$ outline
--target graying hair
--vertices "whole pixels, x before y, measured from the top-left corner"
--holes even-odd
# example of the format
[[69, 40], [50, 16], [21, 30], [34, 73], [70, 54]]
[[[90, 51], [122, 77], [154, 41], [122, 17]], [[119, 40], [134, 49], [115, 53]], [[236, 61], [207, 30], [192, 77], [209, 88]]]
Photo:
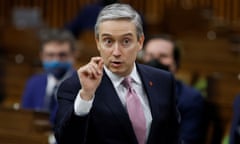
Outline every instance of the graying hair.
[[99, 27], [100, 23], [101, 23], [108, 20], [114, 20], [125, 19], [130, 21], [134, 23], [136, 27], [137, 35], [138, 40], [143, 34], [144, 36], [143, 30], [141, 17], [140, 16], [130, 5], [126, 4], [115, 3], [115, 4], [108, 5], [102, 9], [98, 16], [95, 26], [95, 37], [98, 38], [99, 38]]

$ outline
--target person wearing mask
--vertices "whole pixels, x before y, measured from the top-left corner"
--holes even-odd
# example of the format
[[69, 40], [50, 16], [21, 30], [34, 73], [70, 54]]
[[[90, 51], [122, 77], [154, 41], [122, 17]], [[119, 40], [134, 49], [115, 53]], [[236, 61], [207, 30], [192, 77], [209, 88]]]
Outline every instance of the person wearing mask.
[[63, 82], [60, 86], [57, 94], [59, 107], [57, 114], [55, 128], [55, 135], [58, 143], [61, 144], [73, 143], [96, 144], [178, 144], [178, 115], [175, 98], [175, 82], [172, 74], [161, 70], [144, 65], [139, 64], [135, 62], [137, 54], [142, 48], [144, 40], [144, 36], [141, 19], [139, 15], [133, 8], [126, 4], [112, 4], [103, 8], [98, 17], [95, 27], [95, 37], [97, 46], [100, 56], [92, 57], [89, 63], [81, 67], [68, 79]]
[[34, 110], [50, 112], [50, 119], [53, 124], [57, 107], [57, 105], [55, 93], [60, 83], [65, 79], [71, 75], [73, 71], [74, 55], [76, 47], [74, 38], [69, 31], [53, 29], [51, 30], [46, 30], [41, 32], [40, 37], [40, 57], [44, 71], [43, 73], [33, 75], [27, 82], [23, 94], [21, 104], [21, 108], [26, 109], [30, 109]]
[[[184, 144], [204, 144], [205, 128], [205, 120], [204, 116], [205, 104], [204, 100], [200, 93], [196, 90], [188, 86], [179, 80], [176, 80], [176, 88], [177, 104], [180, 114], [181, 118], [180, 127], [180, 137]], [[179, 49], [173, 39], [168, 35], [156, 35], [151, 37], [146, 40], [145, 45], [143, 51], [143, 55], [142, 60], [145, 64], [161, 69], [169, 71], [175, 75], [180, 65], [180, 53]]]

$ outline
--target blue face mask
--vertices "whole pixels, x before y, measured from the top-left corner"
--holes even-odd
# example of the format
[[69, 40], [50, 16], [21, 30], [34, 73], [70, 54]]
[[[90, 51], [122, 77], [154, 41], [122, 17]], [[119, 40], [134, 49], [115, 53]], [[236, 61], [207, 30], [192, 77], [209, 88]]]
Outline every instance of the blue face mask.
[[68, 61], [60, 62], [62, 61], [44, 61], [43, 64], [43, 66], [46, 72], [53, 74], [55, 78], [56, 77], [59, 81], [59, 79], [63, 78], [63, 77], [66, 73], [72, 66], [72, 63]]

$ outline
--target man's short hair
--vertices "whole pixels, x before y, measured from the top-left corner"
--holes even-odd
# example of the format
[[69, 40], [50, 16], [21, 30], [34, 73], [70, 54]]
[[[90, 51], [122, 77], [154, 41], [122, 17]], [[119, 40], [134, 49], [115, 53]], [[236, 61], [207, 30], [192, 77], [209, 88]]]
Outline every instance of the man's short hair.
[[42, 30], [40, 33], [40, 50], [42, 51], [45, 44], [51, 42], [68, 43], [69, 43], [71, 50], [71, 51], [75, 51], [76, 49], [76, 41], [74, 37], [70, 32], [66, 30], [52, 29], [48, 29], [46, 30]]
[[143, 32], [142, 21], [140, 16], [130, 5], [126, 4], [115, 3], [107, 6], [102, 9], [98, 16], [97, 21], [95, 25], [95, 37], [98, 38], [99, 34], [99, 27], [100, 23], [101, 23], [108, 20], [122, 20], [120, 19], [128, 20], [134, 23], [136, 27], [137, 35], [138, 40], [144, 33]]
[[155, 39], [159, 39], [169, 41], [171, 44], [172, 42], [173, 48], [173, 55], [176, 66], [178, 69], [180, 66], [180, 62], [181, 56], [180, 49], [176, 43], [176, 42], [172, 36], [167, 34], [157, 34], [159, 35], [154, 35], [147, 37], [144, 43], [144, 45], [143, 49], [145, 49], [146, 44], [150, 41]]

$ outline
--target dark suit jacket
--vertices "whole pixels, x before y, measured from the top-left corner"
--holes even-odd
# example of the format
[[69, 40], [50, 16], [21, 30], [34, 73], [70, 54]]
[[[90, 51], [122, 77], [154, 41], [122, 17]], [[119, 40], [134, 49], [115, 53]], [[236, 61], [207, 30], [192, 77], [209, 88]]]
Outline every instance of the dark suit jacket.
[[176, 85], [176, 93], [178, 104], [179, 111], [181, 115], [180, 132], [180, 138], [183, 139], [186, 144], [203, 144], [204, 138], [206, 131], [205, 118], [204, 114], [205, 108], [205, 103], [203, 98], [199, 92], [192, 88], [177, 80]]
[[231, 128], [230, 135], [230, 144], [239, 144], [240, 142], [240, 136], [238, 132], [237, 131], [237, 130], [240, 125], [240, 95], [238, 95], [235, 100], [234, 103], [233, 107], [234, 111], [234, 115], [233, 115]]
[[[21, 107], [24, 109], [30, 109], [40, 111], [38, 110], [42, 111], [44, 106], [44, 100], [46, 95], [47, 79], [47, 73], [43, 73], [41, 74], [37, 74], [33, 76], [27, 81], [26, 85], [22, 98], [22, 102]], [[57, 108], [57, 103], [54, 101], [53, 100], [52, 107], [50, 113], [50, 121], [53, 125], [55, 117]]]
[[22, 98], [22, 107], [28, 109], [42, 109], [42, 108], [44, 104], [44, 98], [46, 94], [47, 78], [47, 73], [43, 73], [41, 74], [37, 74], [33, 76], [27, 81], [24, 92]]
[[[43, 73], [34, 75], [31, 78], [30, 77], [26, 84], [25, 89], [23, 93], [21, 104], [21, 107], [24, 109], [41, 110], [39, 111], [43, 110], [44, 104], [44, 100], [46, 95], [47, 79], [48, 76], [47, 73]], [[57, 108], [57, 103], [54, 101], [53, 101], [51, 110], [50, 115], [50, 120], [53, 124], [54, 121]], [[71, 71], [69, 71], [67, 76], [65, 77], [69, 77], [73, 71], [72, 69]]]
[[[95, 98], [90, 113], [84, 116], [76, 116], [74, 113], [74, 101], [81, 87], [77, 74], [76, 72], [71, 78], [62, 83], [57, 94], [59, 107], [57, 114], [56, 122], [55, 135], [59, 144], [126, 144], [138, 144], [128, 115], [119, 98], [109, 77], [104, 73], [100, 86], [96, 89]], [[178, 114], [176, 109], [174, 77], [171, 74], [154, 68], [142, 65], [136, 65], [149, 101], [152, 117], [153, 119], [147, 143], [150, 144], [176, 144], [178, 141]]]

